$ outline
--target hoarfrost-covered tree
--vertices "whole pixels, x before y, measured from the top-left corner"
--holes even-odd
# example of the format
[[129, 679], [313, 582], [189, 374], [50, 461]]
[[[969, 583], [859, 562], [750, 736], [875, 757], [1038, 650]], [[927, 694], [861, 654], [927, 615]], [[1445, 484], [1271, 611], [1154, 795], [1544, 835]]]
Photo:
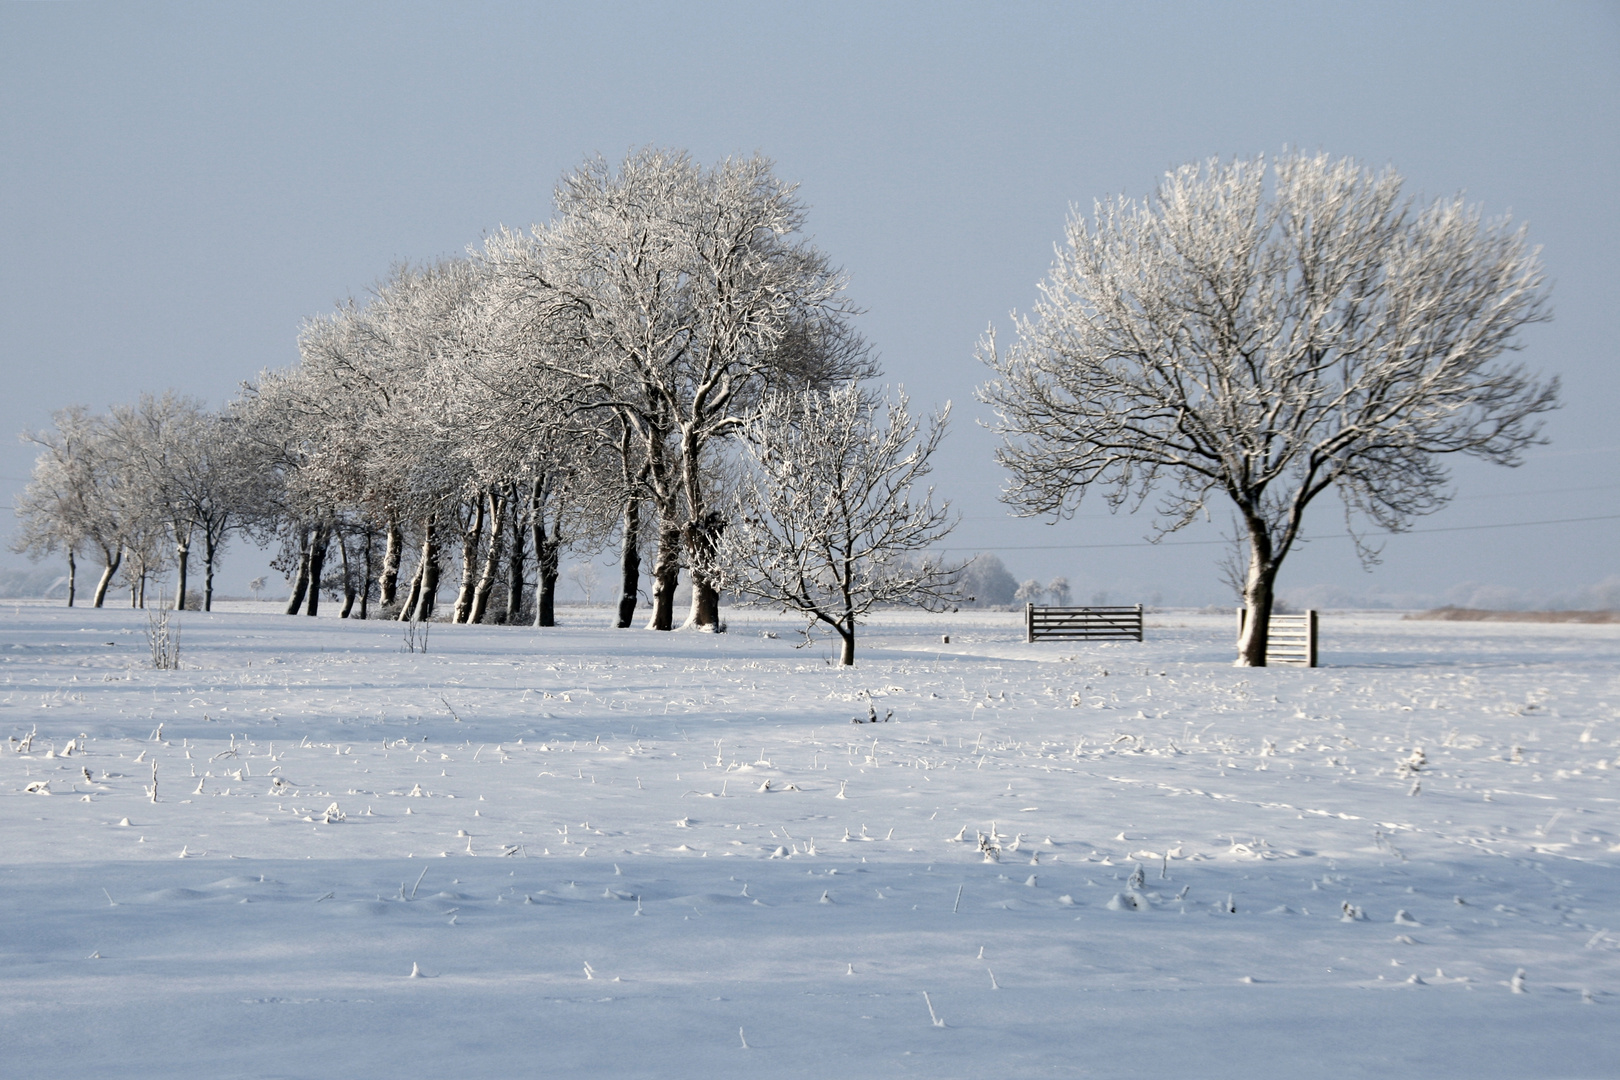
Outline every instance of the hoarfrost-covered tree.
[[[463, 622], [482, 619], [504, 550], [509, 552], [507, 622], [515, 622], [522, 603], [524, 551], [532, 549], [535, 567], [534, 626], [554, 627], [560, 559], [564, 550], [594, 550], [604, 542], [624, 504], [619, 465], [590, 390], [551, 361], [571, 343], [550, 338], [548, 325], [530, 326], [497, 303], [483, 303], [471, 317], [479, 324], [478, 344], [441, 363], [436, 381], [443, 385], [446, 411], [455, 415], [453, 436], [464, 443], [478, 483], [488, 492], [490, 531], [481, 573], [474, 573], [464, 557]], [[502, 534], [504, 518], [512, 518], [510, 546]]]
[[1004, 499], [1027, 515], [1069, 516], [1087, 492], [1098, 488], [1112, 510], [1160, 494], [1158, 536], [1182, 528], [1202, 515], [1214, 495], [1231, 501], [1247, 535], [1246, 623], [1238, 663], [1263, 666], [1277, 572], [1301, 535], [1305, 508], [1320, 494], [1335, 489], [1364, 562], [1378, 555], [1357, 532], [1366, 522], [1395, 532], [1449, 501], [1444, 454], [1463, 454], [1510, 466], [1539, 438], [1540, 414], [1556, 407], [1557, 381], [1542, 381], [1503, 355], [1519, 348], [1521, 327], [1550, 318], [1542, 265], [1522, 226], [1487, 218], [1458, 196], [1421, 204], [1401, 194], [1402, 179], [1391, 170], [1374, 173], [1352, 160], [1290, 152], [1277, 157], [1186, 165], [1167, 175], [1152, 198], [1140, 204], [1122, 198], [1098, 204], [1092, 221], [1075, 213], [1033, 315], [1017, 319], [1015, 344], [1001, 352], [990, 334], [979, 355], [995, 372], [980, 396], [995, 408], [1004, 442], [997, 456], [1013, 477]]
[[[56, 412], [54, 428], [48, 432], [24, 432], [22, 439], [40, 446], [30, 481], [15, 506], [20, 528], [10, 547], [36, 560], [55, 554], [62, 554], [68, 562], [67, 606], [75, 605], [77, 558], [83, 548], [102, 547], [104, 527], [97, 517], [102, 511], [97, 470], [101, 438], [100, 428], [84, 407], [76, 406]], [[108, 551], [105, 557], [106, 570], [96, 590], [95, 606], [101, 606], [106, 587], [116, 569], [116, 553]]]
[[1061, 576], [1053, 579], [1045, 589], [1050, 596], [1053, 604], [1060, 607], [1069, 606], [1072, 602], [1072, 588], [1067, 578]]
[[987, 606], [1011, 604], [1020, 583], [1007, 569], [998, 556], [992, 553], [979, 553], [967, 563], [959, 579], [958, 589], [965, 604]]
[[195, 400], [170, 392], [158, 397], [144, 394], [136, 405], [114, 407], [108, 423], [118, 437], [119, 451], [135, 481], [143, 507], [161, 521], [173, 545], [173, 562], [177, 572], [175, 609], [185, 608], [193, 543], [201, 539], [204, 564], [203, 610], [211, 610], [214, 573], [220, 550], [230, 532], [240, 526], [239, 509], [246, 497], [248, 463], [242, 458], [233, 426]]
[[1026, 603], [1039, 603], [1045, 596], [1047, 591], [1045, 586], [1036, 579], [1028, 579], [1020, 584], [1014, 596], [1015, 601]]
[[[712, 506], [712, 479], [707, 471], [715, 445], [738, 431], [764, 392], [773, 387], [823, 387], [871, 372], [865, 344], [847, 325], [853, 309], [844, 295], [844, 277], [802, 237], [804, 213], [793, 186], [779, 181], [765, 158], [731, 159], [705, 170], [683, 153], [651, 148], [634, 153], [616, 169], [598, 157], [562, 179], [555, 192], [556, 218], [528, 235], [503, 232], [487, 241], [483, 255], [505, 286], [505, 302], [570, 347], [534, 357], [577, 380], [634, 445], [635, 488], [649, 496], [659, 516], [651, 627], [671, 630], [676, 582], [683, 558], [693, 571], [691, 626], [719, 629], [718, 591], [705, 570], [723, 522]], [[627, 505], [626, 538], [633, 534]]]
[[877, 605], [908, 605], [936, 611], [951, 602], [960, 568], [941, 564], [925, 554], [954, 527], [947, 504], [933, 505], [932, 489], [917, 490], [945, 429], [946, 413], [931, 418], [925, 433], [909, 414], [904, 394], [886, 403], [853, 384], [827, 392], [769, 395], [744, 431], [744, 467], [726, 530], [721, 534], [707, 572], [720, 587], [800, 612], [832, 628], [841, 638], [841, 664], [853, 665], [858, 621]]

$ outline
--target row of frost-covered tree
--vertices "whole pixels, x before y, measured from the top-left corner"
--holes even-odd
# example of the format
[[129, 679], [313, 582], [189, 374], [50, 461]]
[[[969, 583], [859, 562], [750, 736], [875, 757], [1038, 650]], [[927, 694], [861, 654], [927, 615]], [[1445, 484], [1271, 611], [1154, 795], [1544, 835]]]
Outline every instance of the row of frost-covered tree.
[[[721, 588], [745, 590], [807, 611], [811, 591], [852, 618], [863, 588], [869, 602], [939, 601], [952, 575], [911, 559], [948, 529], [944, 508], [907, 495], [944, 427], [941, 416], [922, 434], [903, 401], [884, 400], [863, 385], [877, 373], [839, 270], [802, 237], [803, 207], [760, 157], [700, 168], [682, 154], [646, 149], [615, 168], [593, 159], [558, 184], [553, 221], [524, 232], [501, 230], [463, 257], [397, 267], [365, 296], [303, 324], [296, 366], [263, 372], [219, 413], [171, 395], [97, 417], [79, 408], [58, 413], [55, 431], [32, 436], [43, 450], [22, 506], [21, 549], [97, 564], [96, 605], [120, 573], [137, 601], [155, 570], [176, 570], [176, 607], [185, 605], [195, 562], [203, 566], [202, 608], [209, 607], [218, 553], [233, 532], [279, 547], [276, 563], [293, 583], [286, 610], [315, 614], [323, 594], [342, 596], [343, 615], [427, 619], [449, 601], [452, 620], [552, 623], [561, 553], [618, 548], [618, 626], [630, 626], [645, 576], [653, 629], [672, 629], [679, 572], [691, 575], [690, 626], [718, 629]], [[825, 548], [834, 510], [849, 534], [860, 500], [885, 521], [865, 523], [866, 539], [845, 535], [843, 570], [805, 565], [784, 579], [783, 544]], [[792, 491], [809, 477], [842, 485], [845, 470], [814, 465], [834, 451], [867, 469], [866, 489]], [[788, 521], [819, 499], [822, 521]], [[769, 524], [753, 510], [786, 497]]]

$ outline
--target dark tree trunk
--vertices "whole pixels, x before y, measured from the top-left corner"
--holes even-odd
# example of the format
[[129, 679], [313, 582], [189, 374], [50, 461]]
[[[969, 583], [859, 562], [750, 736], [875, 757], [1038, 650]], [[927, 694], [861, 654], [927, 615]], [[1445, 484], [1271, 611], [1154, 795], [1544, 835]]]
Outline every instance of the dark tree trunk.
[[177, 592], [175, 600], [174, 610], [185, 610], [186, 595], [189, 579], [189, 543], [176, 546], [177, 566]]
[[386, 542], [382, 571], [379, 581], [380, 594], [379, 601], [385, 607], [395, 603], [398, 576], [403, 547], [403, 536], [395, 518], [390, 516], [387, 523]]
[[505, 517], [508, 502], [494, 488], [488, 493], [489, 509], [489, 541], [482, 568], [474, 593], [470, 621], [477, 624], [483, 621], [498, 572], [505, 539]]
[[621, 416], [618, 448], [625, 499], [621, 528], [620, 591], [616, 628], [628, 628], [632, 626], [639, 595], [639, 578], [641, 566], [640, 550], [643, 497], [650, 469], [650, 461], [636, 468], [634, 431], [627, 418]]
[[74, 553], [70, 547], [67, 553], [67, 557], [69, 568], [68, 583], [67, 604], [70, 608], [74, 606], [76, 587], [76, 561]]
[[107, 554], [104, 568], [94, 592], [93, 603], [94, 609], [103, 607], [105, 597], [111, 582], [118, 570], [123, 558], [123, 552], [121, 548], [114, 554]]
[[559, 564], [558, 547], [556, 542], [548, 539], [543, 545], [541, 553], [537, 561], [537, 593], [535, 626], [552, 627], [556, 626], [555, 611], [555, 598]]
[[702, 444], [695, 429], [683, 426], [680, 453], [681, 474], [689, 517], [682, 530], [687, 552], [692, 588], [692, 597], [687, 626], [720, 632], [719, 593], [708, 578], [708, 566], [720, 531], [722, 519], [719, 514], [706, 508], [706, 494], [702, 480]]
[[373, 551], [375, 536], [374, 532], [368, 527], [363, 535], [364, 544], [363, 561], [363, 575], [360, 593], [360, 606], [359, 619], [364, 620], [368, 619], [369, 599], [370, 588], [373, 582]]
[[621, 581], [616, 628], [629, 628], [632, 624], [639, 594], [639, 579], [641, 559], [639, 549], [641, 500], [635, 494], [626, 498], [621, 535]]
[[331, 536], [331, 529], [325, 525], [319, 525], [315, 530], [310, 549], [309, 560], [309, 576], [306, 615], [310, 617], [317, 617], [324, 573], [324, 564]]
[[210, 532], [205, 534], [205, 584], [203, 606], [204, 612], [211, 612], [211, 608], [217, 550], [217, 544], [214, 535]]
[[508, 498], [512, 513], [512, 548], [508, 560], [508, 590], [504, 621], [510, 626], [516, 626], [521, 619], [523, 601], [524, 579], [526, 566], [525, 515], [519, 507], [517, 484], [509, 486]]
[[855, 634], [853, 628], [838, 627], [841, 642], [840, 665], [845, 666], [853, 666], [855, 661]]
[[559, 571], [560, 542], [555, 535], [548, 536], [543, 507], [539, 504], [540, 485], [537, 481], [535, 485], [535, 500], [532, 525], [532, 537], [536, 554], [537, 582], [536, 611], [534, 625], [538, 627], [555, 627], [555, 589]]
[[309, 530], [300, 529], [299, 541], [300, 549], [292, 594], [287, 605], [285, 614], [296, 615], [301, 609], [309, 584], [310, 541]]

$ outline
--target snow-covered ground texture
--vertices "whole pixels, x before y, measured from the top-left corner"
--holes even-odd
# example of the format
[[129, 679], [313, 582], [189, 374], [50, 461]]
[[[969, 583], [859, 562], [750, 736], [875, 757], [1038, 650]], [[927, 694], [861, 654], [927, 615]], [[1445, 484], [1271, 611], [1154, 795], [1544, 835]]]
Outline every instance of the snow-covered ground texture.
[[0, 625], [0, 965], [0, 1075], [180, 1077], [743, 1076], [1600, 1077], [1620, 1075], [1620, 626], [1406, 623], [1392, 616], [1325, 616], [1320, 669], [1235, 670], [1229, 617], [1151, 616], [1146, 643], [1024, 643], [1014, 613], [881, 617], [864, 634], [854, 670], [831, 667], [826, 641], [802, 649], [796, 621], [733, 609], [727, 635], [610, 630], [582, 611], [556, 630], [434, 626], [426, 652], [405, 653], [399, 626], [243, 612], [181, 615], [181, 670], [151, 668], [144, 613], [6, 604]]

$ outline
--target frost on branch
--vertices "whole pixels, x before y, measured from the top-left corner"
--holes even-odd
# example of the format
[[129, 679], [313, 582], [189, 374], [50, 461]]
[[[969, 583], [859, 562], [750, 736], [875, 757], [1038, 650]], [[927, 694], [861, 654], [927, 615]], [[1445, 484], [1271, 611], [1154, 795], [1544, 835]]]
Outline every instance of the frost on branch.
[[837, 631], [842, 641], [841, 663], [853, 665], [856, 623], [875, 606], [902, 605], [938, 610], [955, 599], [954, 585], [961, 569], [923, 554], [954, 527], [947, 504], [934, 505], [932, 489], [916, 490], [944, 432], [948, 411], [932, 418], [921, 434], [903, 393], [884, 401], [853, 383], [828, 393], [769, 394], [744, 431], [745, 466], [733, 502], [732, 520], [719, 540], [711, 572], [722, 587], [803, 613]]
[[[1002, 351], [989, 334], [979, 356], [994, 371], [980, 396], [996, 409], [1004, 442], [997, 455], [1013, 479], [1005, 500], [1027, 515], [1068, 516], [1094, 488], [1114, 510], [1158, 497], [1159, 537], [1205, 516], [1211, 497], [1228, 499], [1248, 536], [1242, 664], [1263, 665], [1276, 574], [1301, 534], [1305, 506], [1331, 487], [1340, 497], [1352, 534], [1368, 525], [1397, 532], [1450, 498], [1442, 455], [1460, 453], [1511, 466], [1539, 439], [1540, 415], [1556, 406], [1557, 385], [1505, 360], [1524, 325], [1549, 319], [1544, 271], [1521, 226], [1487, 218], [1457, 197], [1422, 205], [1401, 194], [1402, 179], [1390, 169], [1375, 174], [1350, 159], [1287, 152], [1280, 156], [1186, 165], [1167, 175], [1151, 199], [1099, 202], [1093, 221], [1075, 214], [1034, 311], [1016, 321], [1016, 343]], [[1356, 537], [1364, 561], [1378, 552]]]

